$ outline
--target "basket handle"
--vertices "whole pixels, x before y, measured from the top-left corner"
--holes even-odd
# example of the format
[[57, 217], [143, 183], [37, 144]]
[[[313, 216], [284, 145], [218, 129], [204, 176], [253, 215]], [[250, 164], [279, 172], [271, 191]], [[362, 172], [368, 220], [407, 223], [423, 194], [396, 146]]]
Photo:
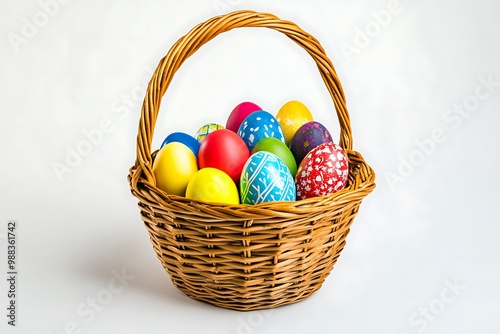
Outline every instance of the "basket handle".
[[345, 149], [352, 150], [352, 136], [349, 116], [346, 106], [344, 92], [333, 65], [318, 40], [292, 22], [283, 20], [271, 14], [242, 10], [214, 17], [196, 26], [173, 45], [165, 57], [161, 59], [148, 85], [141, 111], [137, 140], [137, 156], [135, 165], [137, 169], [132, 178], [132, 182], [136, 187], [142, 171], [148, 184], [154, 187], [155, 179], [152, 169], [152, 161], [151, 148], [155, 125], [160, 107], [161, 99], [169, 86], [176, 72], [186, 59], [196, 52], [199, 48], [220, 34], [241, 27], [263, 27], [272, 29], [283, 33], [309, 53], [316, 63], [320, 73], [332, 98], [340, 125], [340, 134], [339, 145]]

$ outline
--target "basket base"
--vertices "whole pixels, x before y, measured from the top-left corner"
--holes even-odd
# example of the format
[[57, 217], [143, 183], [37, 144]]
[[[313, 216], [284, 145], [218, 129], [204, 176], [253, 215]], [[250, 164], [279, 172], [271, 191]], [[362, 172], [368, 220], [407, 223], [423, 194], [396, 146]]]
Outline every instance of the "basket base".
[[320, 285], [306, 291], [302, 291], [299, 295], [292, 290], [277, 299], [271, 299], [263, 298], [259, 301], [257, 301], [253, 298], [249, 300], [242, 300], [238, 301], [233, 298], [214, 298], [212, 294], [208, 296], [200, 292], [200, 294], [193, 294], [193, 291], [184, 287], [183, 285], [177, 284], [173, 281], [174, 285], [181, 291], [189, 297], [195, 300], [213, 305], [221, 308], [239, 311], [252, 311], [270, 309], [292, 304], [297, 303], [308, 298], [322, 286]]
[[265, 277], [257, 276], [253, 279], [231, 277], [226, 280], [221, 279], [217, 281], [208, 277], [200, 278], [199, 274], [193, 267], [191, 275], [189, 268], [176, 263], [165, 261], [165, 254], [157, 254], [161, 261], [174, 286], [190, 298], [222, 308], [240, 311], [249, 311], [269, 309], [296, 303], [306, 299], [321, 288], [325, 280], [333, 269], [345, 242], [339, 244], [338, 248], [331, 247], [317, 256], [323, 259], [328, 259], [311, 272], [306, 269], [310, 273], [304, 277], [301, 272], [289, 276], [296, 278], [285, 283], [271, 284], [282, 279], [273, 276]]

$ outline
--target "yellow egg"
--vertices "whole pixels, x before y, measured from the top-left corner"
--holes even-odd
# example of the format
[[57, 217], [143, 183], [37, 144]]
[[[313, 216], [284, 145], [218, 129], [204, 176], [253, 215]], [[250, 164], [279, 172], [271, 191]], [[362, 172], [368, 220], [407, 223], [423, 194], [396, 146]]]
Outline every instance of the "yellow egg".
[[209, 167], [207, 167], [199, 170], [190, 181], [186, 190], [186, 197], [189, 198], [210, 202], [229, 204], [239, 204], [239, 192], [234, 182], [229, 175], [218, 169]]
[[161, 148], [156, 157], [153, 164], [153, 170], [156, 180], [156, 186], [161, 189], [170, 194], [184, 196], [186, 188], [189, 182], [198, 170], [197, 161], [193, 152], [184, 144], [177, 142], [171, 142]]
[[294, 135], [301, 126], [306, 123], [313, 121], [313, 117], [311, 113], [306, 106], [302, 103], [298, 101], [290, 101], [283, 105], [277, 114], [276, 117], [284, 133], [286, 144], [289, 145]]

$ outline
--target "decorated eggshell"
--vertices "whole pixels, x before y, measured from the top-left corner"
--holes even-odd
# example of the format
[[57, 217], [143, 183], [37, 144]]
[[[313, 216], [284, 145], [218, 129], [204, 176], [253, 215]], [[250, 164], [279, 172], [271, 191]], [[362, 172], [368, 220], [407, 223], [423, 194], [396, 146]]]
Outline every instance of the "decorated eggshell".
[[303, 103], [299, 101], [289, 101], [282, 106], [278, 112], [276, 118], [281, 126], [283, 130], [287, 145], [290, 145], [293, 136], [300, 127], [304, 124], [308, 122], [313, 121], [313, 117], [311, 113], [307, 107]]
[[284, 162], [274, 154], [264, 151], [260, 151], [250, 156], [243, 168], [240, 180], [240, 191], [241, 203], [246, 204], [257, 204], [265, 202], [282, 201], [295, 201], [296, 197], [296, 190], [294, 180], [288, 168]]
[[255, 111], [245, 118], [238, 130], [238, 134], [245, 142], [250, 151], [252, 151], [255, 145], [262, 139], [270, 137], [273, 137], [285, 142], [284, 134], [278, 122], [274, 116], [265, 111]]
[[333, 143], [332, 137], [328, 130], [319, 122], [314, 121], [303, 124], [297, 131], [291, 140], [290, 149], [295, 158], [296, 163], [299, 164], [310, 151], [319, 145], [325, 143]]
[[343, 149], [339, 146], [333, 143], [326, 143], [318, 146], [308, 153], [299, 166], [296, 176], [297, 199], [302, 199], [321, 196], [325, 196], [336, 192], [344, 188], [347, 183], [349, 173], [347, 157]]
[[201, 143], [211, 132], [221, 129], [225, 129], [222, 125], [215, 123], [208, 123], [199, 128], [194, 137]]

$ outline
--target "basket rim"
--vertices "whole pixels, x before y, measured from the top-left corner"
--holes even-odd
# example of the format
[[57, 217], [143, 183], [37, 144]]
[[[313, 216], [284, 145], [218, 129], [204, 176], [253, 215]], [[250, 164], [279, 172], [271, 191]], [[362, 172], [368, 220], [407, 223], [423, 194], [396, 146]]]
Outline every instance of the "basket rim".
[[[353, 195], [358, 193], [362, 196], [358, 199], [360, 201], [370, 193], [371, 193], [376, 186], [375, 181], [375, 173], [371, 167], [366, 163], [359, 152], [348, 150], [348, 157], [356, 156], [360, 158], [355, 167], [349, 169], [350, 179], [358, 180], [353, 183], [349, 183], [345, 188], [330, 195], [314, 197], [292, 201], [283, 201], [267, 202], [256, 204], [230, 204], [211, 202], [188, 198], [181, 196], [170, 194], [150, 183], [146, 178], [140, 177], [137, 183], [142, 185], [139, 192], [132, 191], [133, 195], [140, 199], [146, 199], [142, 191], [146, 191], [150, 196], [155, 198], [159, 207], [163, 209], [174, 205], [190, 207], [190, 212], [194, 214], [193, 209], [195, 208], [202, 212], [208, 209], [220, 212], [241, 212], [249, 213], [258, 210], [259, 214], [255, 216], [256, 219], [265, 216], [273, 217], [279, 213], [281, 217], [286, 216], [295, 217], [305, 211], [309, 212], [314, 207], [318, 209], [330, 207], [332, 203], [341, 204], [342, 202], [351, 203], [353, 199]], [[132, 179], [142, 172], [138, 171], [142, 166], [135, 165], [130, 168], [128, 178], [129, 184], [132, 185]], [[241, 217], [234, 216], [230, 220], [238, 220], [245, 221], [249, 219], [249, 216]], [[365, 172], [364, 180], [359, 179], [361, 171]], [[356, 174], [352, 175], [352, 169], [360, 170]], [[186, 212], [184, 209], [179, 212]]]
[[[142, 105], [136, 144], [136, 162], [129, 170], [128, 180], [132, 194], [143, 202], [153, 204], [155, 200], [160, 207], [172, 207], [175, 202], [179, 207], [184, 206], [210, 208], [228, 212], [232, 210], [245, 211], [279, 211], [294, 214], [312, 206], [326, 207], [335, 202], [361, 200], [375, 188], [375, 173], [359, 153], [352, 149], [352, 131], [342, 86], [331, 61], [317, 39], [292, 22], [283, 20], [272, 14], [247, 10], [241, 10], [213, 17], [197, 25], [175, 43], [160, 61], [148, 85], [145, 97]], [[340, 126], [340, 137], [338, 145], [345, 149], [349, 162], [349, 182], [347, 187], [335, 193], [325, 196], [308, 198], [289, 202], [269, 202], [257, 204], [244, 204], [232, 205], [191, 199], [167, 193], [157, 187], [152, 167], [155, 153], [151, 151], [152, 142], [156, 120], [158, 115], [162, 98], [169, 86], [176, 72], [183, 62], [205, 44], [220, 34], [240, 27], [263, 27], [281, 32], [309, 53], [316, 63], [321, 76], [331, 96]], [[355, 176], [352, 171], [356, 168], [360, 169]], [[355, 162], [351, 167], [351, 157]]]

